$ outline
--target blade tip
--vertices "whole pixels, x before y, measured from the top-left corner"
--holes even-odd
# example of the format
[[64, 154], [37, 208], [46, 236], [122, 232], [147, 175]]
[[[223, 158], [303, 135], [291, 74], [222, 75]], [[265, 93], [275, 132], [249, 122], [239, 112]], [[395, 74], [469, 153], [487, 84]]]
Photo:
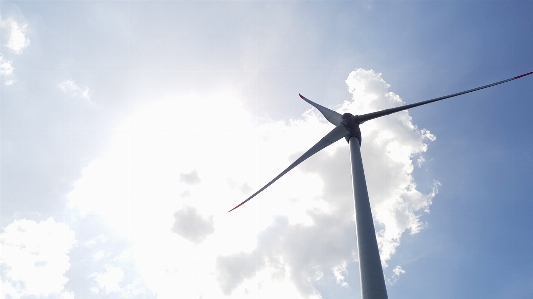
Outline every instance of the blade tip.
[[248, 201], [247, 199], [246, 201], [242, 202], [238, 205], [233, 208], [226, 213], [228, 213], [236, 209]]

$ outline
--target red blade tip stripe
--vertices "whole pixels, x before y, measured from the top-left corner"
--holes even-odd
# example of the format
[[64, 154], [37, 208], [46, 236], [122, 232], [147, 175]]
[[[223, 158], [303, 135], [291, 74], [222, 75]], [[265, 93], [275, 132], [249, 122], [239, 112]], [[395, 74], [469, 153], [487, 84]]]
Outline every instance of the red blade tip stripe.
[[245, 201], [241, 203], [232, 209], [228, 211], [228, 213], [236, 209], [242, 205], [246, 202], [248, 201]]
[[524, 74], [514, 77], [514, 79], [522, 78], [523, 77], [533, 74], [533, 72], [529, 72], [529, 73]]

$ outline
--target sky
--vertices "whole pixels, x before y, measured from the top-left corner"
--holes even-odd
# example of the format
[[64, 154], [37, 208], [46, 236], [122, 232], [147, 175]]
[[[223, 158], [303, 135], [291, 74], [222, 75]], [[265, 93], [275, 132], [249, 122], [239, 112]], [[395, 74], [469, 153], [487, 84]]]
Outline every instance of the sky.
[[[230, 213], [226, 212], [265, 184], [333, 128], [316, 110], [299, 98], [297, 93], [340, 113], [362, 114], [454, 93], [533, 71], [532, 1], [32, 1], [0, 1], [0, 246], [1, 298], [324, 298], [361, 298], [348, 145], [343, 139], [307, 160], [254, 199]], [[363, 161], [389, 298], [533, 298], [532, 184], [533, 150], [530, 115], [533, 110], [533, 75], [491, 88], [376, 119], [361, 125]]]

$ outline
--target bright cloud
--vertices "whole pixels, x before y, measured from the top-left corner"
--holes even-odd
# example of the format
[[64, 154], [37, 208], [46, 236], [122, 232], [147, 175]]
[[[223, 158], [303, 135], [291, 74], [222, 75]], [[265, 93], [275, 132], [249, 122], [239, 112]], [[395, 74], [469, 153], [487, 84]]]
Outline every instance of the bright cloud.
[[387, 283], [392, 285], [396, 283], [401, 275], [405, 274], [406, 272], [401, 266], [397, 266], [392, 270], [393, 274], [391, 277], [392, 278], [387, 279]]
[[71, 97], [80, 98], [90, 103], [92, 103], [90, 99], [89, 90], [90, 89], [86, 86], [80, 86], [70, 79], [64, 81], [58, 85], [61, 90], [66, 94]]
[[[24, 49], [30, 44], [30, 40], [25, 36], [27, 25], [21, 25], [11, 18], [4, 20], [0, 19], [0, 35], [2, 38], [2, 42], [5, 42], [5, 46], [13, 51], [17, 54], [21, 54]], [[14, 75], [14, 68], [12, 65], [12, 60], [4, 58], [4, 54], [0, 53], [0, 77], [2, 80], [4, 85], [11, 85], [15, 82]]]
[[1, 263], [2, 267], [2, 298], [19, 298], [29, 296], [45, 296], [54, 295], [67, 298], [72, 294], [64, 290], [64, 285], [68, 280], [65, 275], [70, 266], [68, 253], [75, 244], [75, 234], [66, 224], [56, 222], [52, 217], [47, 220], [38, 222], [25, 219], [17, 220], [5, 227], [0, 237], [2, 257]]
[[27, 24], [21, 25], [11, 18], [5, 19], [7, 20], [0, 21], [0, 26], [7, 31], [6, 35], [7, 40], [5, 45], [19, 55], [30, 43], [30, 39], [26, 37]]
[[9, 85], [13, 84], [13, 71], [14, 69], [12, 65], [11, 60], [6, 60], [2, 54], [0, 54], [0, 78], [2, 78], [5, 85]]
[[113, 292], [117, 292], [121, 291], [120, 283], [124, 278], [124, 272], [121, 268], [112, 266], [105, 266], [105, 272], [100, 273], [96, 272], [91, 275], [94, 279], [98, 285], [98, 288], [95, 287], [92, 289], [93, 293], [99, 293], [101, 289], [106, 295]]
[[[303, 163], [256, 198], [232, 213], [225, 212], [275, 176], [299, 155], [333, 128], [313, 109], [306, 111], [301, 118], [254, 125], [251, 115], [242, 106], [238, 94], [223, 91], [207, 95], [188, 95], [160, 100], [137, 110], [116, 131], [114, 140], [106, 154], [86, 167], [69, 196], [70, 206], [83, 214], [96, 213], [120, 236], [129, 241], [130, 247], [121, 255], [133, 261], [140, 281], [160, 298], [186, 297], [251, 298], [284, 294], [296, 298], [321, 298], [315, 284], [325, 279], [336, 281], [339, 287], [350, 287], [345, 280], [348, 265], [356, 260], [355, 230], [348, 147], [344, 139]], [[362, 152], [382, 258], [385, 263], [392, 257], [404, 232], [416, 233], [423, 227], [419, 216], [427, 211], [436, 192], [424, 194], [417, 190], [412, 174], [414, 161], [421, 158], [434, 136], [412, 124], [408, 111], [367, 122], [361, 128], [363, 135]], [[346, 80], [353, 99], [344, 103], [340, 110], [358, 114], [399, 105], [403, 102], [375, 71], [355, 70]]]

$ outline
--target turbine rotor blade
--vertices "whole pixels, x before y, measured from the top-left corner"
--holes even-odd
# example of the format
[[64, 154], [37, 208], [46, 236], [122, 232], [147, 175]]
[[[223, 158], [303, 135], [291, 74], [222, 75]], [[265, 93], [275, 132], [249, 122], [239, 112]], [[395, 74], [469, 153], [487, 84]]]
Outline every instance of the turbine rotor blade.
[[227, 212], [230, 212], [236, 209], [257, 195], [268, 187], [288, 172], [305, 160], [323, 149], [346, 136], [350, 131], [342, 124], [336, 127], [331, 131], [317, 143], [307, 151], [282, 172], [264, 186], [241, 203]]
[[302, 95], [300, 94], [298, 95], [305, 101], [313, 106], [320, 111], [327, 120], [334, 125], [337, 126], [342, 122], [342, 115], [332, 110], [313, 102]]
[[497, 82], [479, 87], [456, 93], [449, 95], [428, 100], [412, 104], [402, 106], [394, 108], [387, 109], [375, 112], [357, 116], [359, 124], [360, 124], [366, 121], [397, 112], [405, 110], [411, 108], [446, 99], [472, 92], [487, 88], [504, 83], [527, 76], [533, 74], [533, 72], [529, 72], [521, 75]]

